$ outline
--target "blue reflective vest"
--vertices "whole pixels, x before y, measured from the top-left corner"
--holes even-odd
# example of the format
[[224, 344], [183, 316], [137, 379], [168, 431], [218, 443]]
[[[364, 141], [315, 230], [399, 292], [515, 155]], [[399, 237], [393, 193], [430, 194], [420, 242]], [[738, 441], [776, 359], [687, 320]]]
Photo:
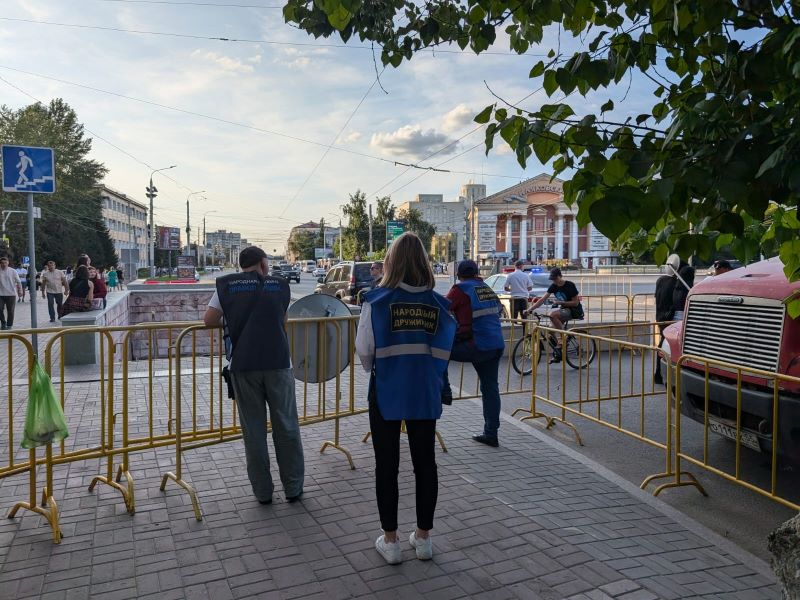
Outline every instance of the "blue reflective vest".
[[477, 349], [483, 351], [496, 350], [505, 348], [505, 343], [502, 333], [499, 313], [501, 308], [500, 303], [494, 291], [481, 280], [475, 279], [466, 279], [455, 284], [470, 298], [472, 313], [472, 330], [474, 342]]
[[364, 300], [370, 303], [375, 349], [374, 374], [378, 407], [385, 420], [399, 420], [438, 419], [442, 413], [441, 395], [443, 384], [443, 375], [447, 367], [457, 325], [449, 310], [449, 301], [435, 291], [412, 292], [399, 288], [378, 288], [367, 293]]

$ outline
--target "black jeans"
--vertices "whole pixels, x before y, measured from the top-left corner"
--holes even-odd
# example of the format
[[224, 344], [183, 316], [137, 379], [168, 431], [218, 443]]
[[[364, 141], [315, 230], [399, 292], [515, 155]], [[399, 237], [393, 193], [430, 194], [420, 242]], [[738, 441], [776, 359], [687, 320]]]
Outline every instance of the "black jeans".
[[523, 318], [523, 313], [527, 308], [527, 299], [523, 298], [512, 298], [512, 312], [511, 319]]
[[50, 319], [51, 321], [55, 321], [62, 308], [63, 302], [63, 293], [54, 293], [46, 292], [47, 302]]
[[0, 325], [4, 326], [12, 327], [13, 325], [15, 309], [17, 301], [17, 296], [0, 296]]
[[[376, 399], [374, 381], [371, 377], [369, 391], [369, 416], [375, 460], [376, 494], [381, 526], [384, 531], [395, 531], [398, 527], [397, 519], [399, 494], [398, 487], [398, 479], [400, 456], [400, 437], [402, 420], [385, 420], [380, 413]], [[435, 458], [435, 442], [436, 420], [405, 420], [416, 484], [416, 506], [417, 528], [428, 531], [433, 528], [433, 520], [438, 494], [438, 476]]]

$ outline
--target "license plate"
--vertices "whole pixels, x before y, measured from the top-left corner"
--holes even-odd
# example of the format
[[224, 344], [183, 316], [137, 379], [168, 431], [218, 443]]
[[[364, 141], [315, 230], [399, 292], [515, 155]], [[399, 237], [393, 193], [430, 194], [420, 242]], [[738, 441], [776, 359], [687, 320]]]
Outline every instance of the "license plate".
[[[709, 419], [709, 429], [715, 433], [732, 440], [736, 441], [737, 437], [736, 432], [736, 427], [723, 422]], [[760, 452], [760, 445], [757, 436], [751, 432], [743, 429], [741, 431], [741, 445]]]

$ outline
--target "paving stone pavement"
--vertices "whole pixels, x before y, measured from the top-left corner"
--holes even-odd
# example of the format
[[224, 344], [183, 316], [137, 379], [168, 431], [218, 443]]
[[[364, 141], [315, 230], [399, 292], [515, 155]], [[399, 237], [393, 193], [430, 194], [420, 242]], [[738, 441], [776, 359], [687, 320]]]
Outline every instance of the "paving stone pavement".
[[[365, 414], [342, 420], [342, 442], [352, 453], [357, 469], [350, 470], [343, 455], [333, 448], [320, 455], [321, 443], [333, 436], [333, 422], [315, 424], [302, 428], [306, 461], [305, 495], [300, 503], [287, 504], [278, 486], [273, 505], [259, 506], [250, 492], [240, 440], [201, 448], [185, 453], [185, 478], [196, 487], [205, 519], [196, 522], [188, 495], [171, 482], [164, 493], [158, 490], [161, 474], [174, 468], [174, 449], [152, 450], [131, 456], [131, 471], [136, 479], [136, 515], [128, 515], [117, 492], [101, 485], [91, 494], [86, 486], [102, 469], [97, 459], [56, 467], [54, 487], [65, 537], [60, 545], [52, 545], [49, 528], [39, 515], [23, 512], [15, 520], [0, 520], [0, 600], [101, 598], [107, 600], [130, 598], [174, 599], [291, 598], [497, 598], [593, 600], [615, 598], [631, 600], [692, 598], [767, 599], [780, 596], [767, 565], [592, 464], [529, 426], [504, 417], [501, 448], [491, 449], [469, 439], [482, 423], [480, 404], [468, 399], [446, 408], [439, 427], [449, 451], [438, 453], [440, 491], [434, 532], [434, 560], [418, 562], [406, 540], [414, 524], [413, 474], [408, 453], [404, 450], [400, 476], [400, 533], [405, 534], [402, 566], [387, 566], [372, 546], [380, 531], [374, 496], [372, 445], [360, 442], [369, 425]], [[16, 500], [26, 498], [26, 474], [0, 480], [0, 510], [7, 511]]]

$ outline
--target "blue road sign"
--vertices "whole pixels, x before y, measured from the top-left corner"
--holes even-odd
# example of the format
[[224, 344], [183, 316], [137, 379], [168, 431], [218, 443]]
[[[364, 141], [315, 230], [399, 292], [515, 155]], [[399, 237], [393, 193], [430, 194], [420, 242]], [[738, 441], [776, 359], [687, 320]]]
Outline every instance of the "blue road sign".
[[2, 185], [3, 191], [10, 192], [35, 193], [55, 193], [55, 179], [54, 154], [51, 148], [16, 146], [2, 145], [3, 178]]

